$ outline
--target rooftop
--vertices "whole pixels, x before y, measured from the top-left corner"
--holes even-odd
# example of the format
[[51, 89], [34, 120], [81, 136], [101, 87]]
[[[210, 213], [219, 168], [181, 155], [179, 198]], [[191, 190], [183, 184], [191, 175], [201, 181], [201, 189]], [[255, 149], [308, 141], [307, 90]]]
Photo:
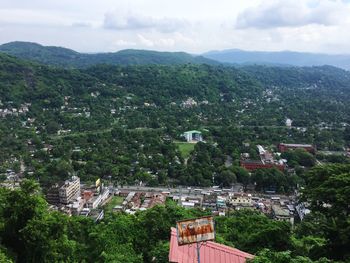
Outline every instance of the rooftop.
[[280, 143], [280, 145], [283, 145], [289, 147], [313, 147], [313, 145], [309, 144], [294, 144]]
[[289, 211], [280, 207], [281, 206], [276, 205], [272, 205], [272, 209], [275, 215], [276, 216], [285, 217], [289, 217], [290, 215]]
[[187, 131], [183, 133], [186, 134], [190, 134], [197, 133], [201, 134], [201, 131], [195, 130], [190, 130], [192, 131]]
[[[250, 254], [231, 247], [226, 246], [212, 241], [209, 241], [202, 244], [200, 248], [200, 255], [201, 263], [230, 263], [245, 263], [247, 259], [253, 258], [254, 256]], [[171, 228], [171, 235], [169, 255], [169, 262], [178, 263], [190, 263], [197, 262], [196, 249], [195, 244], [178, 246], [177, 233], [175, 228]]]

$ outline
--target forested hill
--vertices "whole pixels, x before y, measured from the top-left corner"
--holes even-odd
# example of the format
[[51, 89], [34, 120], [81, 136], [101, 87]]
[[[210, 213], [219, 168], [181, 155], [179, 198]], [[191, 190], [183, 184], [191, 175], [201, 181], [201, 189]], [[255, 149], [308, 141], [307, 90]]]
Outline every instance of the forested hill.
[[307, 67], [295, 67], [293, 66], [287, 67], [267, 66], [259, 65], [253, 65], [249, 66], [238, 67], [242, 70], [258, 80], [265, 86], [279, 86], [293, 88], [309, 88], [326, 87], [330, 89], [350, 89], [350, 75], [348, 71], [331, 66]]
[[121, 96], [125, 95], [136, 96], [137, 100], [141, 102], [145, 101], [162, 103], [179, 102], [193, 96], [197, 100], [207, 100], [211, 102], [218, 102], [223, 99], [228, 100], [232, 97], [239, 98], [243, 96], [254, 97], [257, 91], [261, 92], [261, 85], [247, 74], [232, 67], [223, 67], [204, 65], [155, 65], [121, 66], [99, 65], [83, 70], [51, 67], [33, 62], [23, 60], [4, 54], [0, 54], [0, 83], [1, 87], [0, 94], [2, 101], [11, 101], [15, 104], [30, 100], [35, 103], [48, 104], [45, 106], [59, 106], [57, 101], [62, 100], [64, 96], [82, 97], [93, 92], [99, 92], [104, 97]]
[[[51, 109], [57, 114], [67, 116], [66, 110], [58, 110], [66, 104], [65, 96], [70, 96], [69, 109], [85, 110], [91, 113], [91, 117], [96, 119], [96, 126], [103, 117], [106, 125], [119, 115], [118, 122], [129, 127], [142, 127], [170, 125], [172, 119], [174, 127], [185, 125], [184, 129], [207, 125], [221, 125], [224, 119], [227, 124], [254, 125], [284, 125], [285, 117], [292, 118], [296, 126], [306, 126], [324, 123], [337, 125], [349, 122], [350, 84], [350, 73], [333, 67], [285, 68], [258, 66], [238, 68], [219, 65], [145, 65], [123, 66], [99, 65], [85, 69], [63, 69], [21, 60], [2, 53], [0, 57], [0, 98], [4, 106], [13, 107], [22, 103], [32, 103], [31, 115], [47, 116], [51, 111], [42, 112], [42, 108]], [[120, 109], [113, 117], [110, 113], [112, 109]], [[58, 117], [46, 116], [46, 120]], [[186, 106], [188, 99], [191, 105]], [[94, 122], [86, 122], [87, 126]], [[76, 121], [70, 124], [77, 125]]]
[[134, 65], [157, 64], [163, 65], [184, 64], [190, 63], [195, 64], [219, 64], [219, 62], [199, 56], [195, 56], [184, 52], [162, 52], [142, 50], [124, 50], [112, 53], [100, 53], [92, 54], [80, 53], [66, 48], [49, 46], [43, 46], [36, 43], [24, 42], [11, 42], [6, 44], [0, 45], [0, 52], [15, 56], [19, 58], [26, 59], [50, 65], [61, 66], [68, 68], [80, 68], [87, 67], [98, 64], [123, 65]]
[[274, 65], [293, 66], [315, 66], [330, 65], [338, 67], [349, 70], [350, 68], [350, 54], [337, 54], [337, 55], [300, 52], [285, 51], [275, 52], [253, 51], [247, 51], [236, 49], [229, 49], [231, 50], [212, 51], [202, 54], [204, 57], [225, 63], [244, 64]]
[[80, 95], [89, 90], [88, 87], [95, 86], [98, 81], [92, 77], [77, 70], [67, 70], [59, 68], [52, 68], [35, 63], [18, 59], [4, 54], [0, 54], [0, 100], [5, 103], [9, 101], [13, 104], [17, 105], [24, 102], [28, 102], [42, 106], [48, 105], [55, 107], [61, 105], [64, 95]]
[[[251, 173], [240, 166], [241, 154], [246, 152], [254, 161], [259, 159], [258, 144], [275, 153], [278, 142], [315, 144], [318, 152], [345, 151], [350, 145], [350, 72], [331, 67], [274, 67], [258, 66], [236, 67], [220, 65], [192, 64], [160, 65], [96, 65], [87, 68], [71, 69], [41, 64], [0, 53], [0, 180], [7, 180], [7, 187], [17, 183], [12, 174], [32, 180], [23, 180], [19, 189], [11, 190], [0, 186], [0, 262], [168, 262], [170, 228], [179, 220], [207, 215], [207, 211], [181, 208], [171, 201], [132, 215], [111, 212], [116, 203], [105, 209], [105, 218], [99, 224], [84, 216], [67, 216], [58, 211], [49, 210], [36, 181], [40, 183], [44, 192], [56, 183], [62, 182], [74, 174], [87, 186], [100, 178], [104, 183], [125, 186], [138, 185], [170, 187], [187, 186], [202, 188], [215, 186], [230, 187], [237, 182], [245, 187], [256, 184], [256, 192], [274, 188], [279, 195], [294, 193], [298, 186], [303, 187], [301, 192], [302, 200], [309, 202], [312, 213], [293, 226], [285, 221], [275, 221], [257, 212], [243, 209], [215, 218], [216, 230], [216, 241], [257, 255], [253, 262], [276, 263], [286, 262], [320, 263], [341, 262], [324, 259], [349, 261], [349, 159], [342, 155], [311, 154], [301, 149], [281, 154], [280, 158], [286, 158], [289, 168], [283, 173], [276, 169], [259, 169]], [[205, 142], [191, 143], [184, 142], [181, 134], [193, 129], [201, 131]], [[286, 118], [292, 119], [292, 127], [286, 127]], [[345, 163], [327, 166], [326, 162]], [[323, 163], [312, 169], [318, 160]]]

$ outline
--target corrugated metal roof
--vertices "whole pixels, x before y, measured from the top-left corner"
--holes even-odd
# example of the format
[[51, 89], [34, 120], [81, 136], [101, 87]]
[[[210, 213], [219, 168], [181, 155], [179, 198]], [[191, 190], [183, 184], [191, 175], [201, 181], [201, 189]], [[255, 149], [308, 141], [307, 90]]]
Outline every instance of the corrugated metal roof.
[[287, 143], [280, 143], [280, 145], [281, 145], [289, 147], [313, 147], [313, 145], [309, 144], [297, 144], [289, 143], [291, 144]]
[[[209, 241], [202, 244], [200, 248], [200, 255], [201, 263], [245, 263], [246, 259], [250, 259], [254, 257], [254, 256], [250, 254], [231, 247], [216, 243], [216, 242]], [[169, 257], [169, 262], [176, 263], [197, 263], [196, 244], [178, 246], [176, 229], [171, 227], [171, 235]]]

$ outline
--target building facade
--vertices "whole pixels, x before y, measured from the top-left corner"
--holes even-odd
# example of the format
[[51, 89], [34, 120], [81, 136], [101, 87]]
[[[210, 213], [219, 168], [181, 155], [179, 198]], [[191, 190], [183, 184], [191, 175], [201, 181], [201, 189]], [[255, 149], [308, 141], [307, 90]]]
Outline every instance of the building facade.
[[303, 149], [309, 152], [310, 153], [314, 154], [316, 153], [316, 149], [313, 145], [309, 144], [292, 144], [280, 143], [278, 146], [279, 151], [283, 153], [289, 150], [299, 149]]
[[202, 133], [200, 131], [192, 130], [194, 131], [190, 131], [184, 132], [182, 136], [186, 139], [187, 142], [198, 142], [203, 141]]
[[285, 169], [285, 164], [277, 163], [263, 163], [262, 161], [248, 160], [240, 160], [240, 166], [243, 167], [249, 171], [253, 171], [257, 169], [261, 169], [274, 168], [274, 167], [280, 170], [280, 171], [284, 171]]
[[67, 204], [71, 202], [75, 199], [77, 199], [80, 195], [80, 178], [76, 176], [72, 176], [70, 179], [65, 181], [64, 185], [61, 186], [59, 190], [59, 195], [60, 203], [65, 204]]

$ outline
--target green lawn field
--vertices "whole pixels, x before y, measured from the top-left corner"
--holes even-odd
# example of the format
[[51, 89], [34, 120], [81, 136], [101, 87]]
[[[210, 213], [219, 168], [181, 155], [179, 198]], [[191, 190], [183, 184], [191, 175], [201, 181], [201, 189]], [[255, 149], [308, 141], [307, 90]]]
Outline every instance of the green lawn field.
[[191, 155], [190, 154], [193, 150], [195, 146], [195, 144], [194, 143], [180, 142], [175, 142], [175, 143], [179, 148], [179, 150], [183, 158], [187, 158]]

